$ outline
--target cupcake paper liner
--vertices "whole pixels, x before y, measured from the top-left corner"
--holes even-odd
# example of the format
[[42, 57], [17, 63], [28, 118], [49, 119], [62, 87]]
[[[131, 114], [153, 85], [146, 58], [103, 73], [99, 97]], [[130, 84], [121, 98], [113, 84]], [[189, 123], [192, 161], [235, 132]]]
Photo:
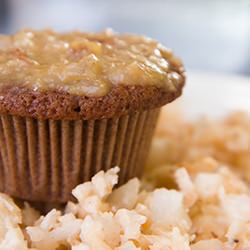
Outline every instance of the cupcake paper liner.
[[59, 202], [65, 202], [71, 198], [71, 192], [74, 187], [80, 183], [87, 181], [96, 173], [101, 170], [105, 170], [118, 165], [121, 169], [119, 180], [120, 184], [125, 182], [132, 177], [139, 176], [142, 172], [152, 137], [157, 118], [159, 113], [159, 109], [147, 110], [149, 111], [138, 112], [117, 118], [98, 120], [40, 120], [31, 118], [8, 115], [1, 115], [0, 120], [0, 191], [7, 193], [15, 197], [32, 201]]

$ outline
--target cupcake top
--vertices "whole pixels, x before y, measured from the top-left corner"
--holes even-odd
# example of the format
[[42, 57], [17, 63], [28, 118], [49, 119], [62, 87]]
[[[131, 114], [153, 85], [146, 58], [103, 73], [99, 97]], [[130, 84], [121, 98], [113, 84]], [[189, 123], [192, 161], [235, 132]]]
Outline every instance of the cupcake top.
[[[184, 71], [182, 63], [170, 51], [154, 40], [141, 36], [125, 34], [120, 35], [108, 30], [104, 32], [94, 33], [73, 32], [60, 34], [50, 30], [37, 31], [25, 30], [10, 36], [0, 35], [0, 112], [43, 118], [53, 118], [57, 119], [66, 118], [73, 119], [77, 118], [90, 119], [106, 118], [124, 114], [130, 110], [147, 109], [163, 105], [179, 96], [184, 83]], [[97, 109], [97, 103], [105, 106], [106, 113], [99, 109], [98, 114], [90, 110]], [[57, 99], [61, 99], [66, 106], [62, 107], [62, 103], [58, 103]], [[25, 100], [19, 100], [21, 93]], [[16, 108], [10, 107], [13, 101]], [[150, 105], [145, 103], [151, 101]], [[113, 103], [116, 99], [117, 104]], [[44, 108], [38, 107], [43, 105]]]

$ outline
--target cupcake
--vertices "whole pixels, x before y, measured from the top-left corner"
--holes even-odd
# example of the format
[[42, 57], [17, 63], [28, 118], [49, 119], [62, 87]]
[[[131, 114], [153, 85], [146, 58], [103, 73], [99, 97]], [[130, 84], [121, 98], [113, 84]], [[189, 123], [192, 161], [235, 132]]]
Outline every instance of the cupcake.
[[147, 155], [160, 107], [172, 101], [181, 95], [185, 79], [182, 63], [167, 49], [154, 40], [140, 36], [126, 34], [122, 35], [107, 31], [100, 33], [91, 33], [73, 32], [61, 34], [50, 30], [37, 31], [25, 30], [10, 36], [1, 35], [0, 41], [0, 191], [5, 192], [15, 197], [32, 201], [59, 202], [66, 202], [70, 197], [71, 191], [77, 184], [89, 180], [97, 171], [106, 170], [117, 165], [121, 167], [120, 178], [122, 183], [134, 176], [140, 176]]

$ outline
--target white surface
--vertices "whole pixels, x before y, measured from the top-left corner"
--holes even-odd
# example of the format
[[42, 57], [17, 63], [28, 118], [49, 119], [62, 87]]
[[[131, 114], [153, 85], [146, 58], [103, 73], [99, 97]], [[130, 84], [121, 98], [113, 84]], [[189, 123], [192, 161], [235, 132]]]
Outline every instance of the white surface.
[[197, 115], [208, 115], [214, 117], [218, 117], [232, 111], [243, 110], [250, 112], [250, 78], [231, 75], [219, 75], [203, 73], [193, 73], [187, 72], [187, 83], [182, 96], [179, 101], [184, 108], [184, 110], [188, 117], [197, 117]]

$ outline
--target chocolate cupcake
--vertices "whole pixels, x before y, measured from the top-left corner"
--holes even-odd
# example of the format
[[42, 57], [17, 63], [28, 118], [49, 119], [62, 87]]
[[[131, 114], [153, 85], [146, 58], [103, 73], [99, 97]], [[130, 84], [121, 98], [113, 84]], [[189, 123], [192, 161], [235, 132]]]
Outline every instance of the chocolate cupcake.
[[0, 191], [5, 192], [15, 197], [33, 201], [64, 202], [69, 199], [72, 188], [78, 184], [91, 178], [96, 172], [110, 168], [116, 165], [121, 167], [120, 178], [121, 182], [141, 174], [152, 136], [160, 107], [172, 101], [181, 95], [185, 79], [183, 67], [180, 61], [173, 56], [172, 52], [153, 40], [144, 37], [133, 35], [120, 35], [108, 31], [100, 33], [87, 33], [75, 32], [60, 34], [50, 30], [40, 31], [25, 30], [13, 35], [0, 37]]

